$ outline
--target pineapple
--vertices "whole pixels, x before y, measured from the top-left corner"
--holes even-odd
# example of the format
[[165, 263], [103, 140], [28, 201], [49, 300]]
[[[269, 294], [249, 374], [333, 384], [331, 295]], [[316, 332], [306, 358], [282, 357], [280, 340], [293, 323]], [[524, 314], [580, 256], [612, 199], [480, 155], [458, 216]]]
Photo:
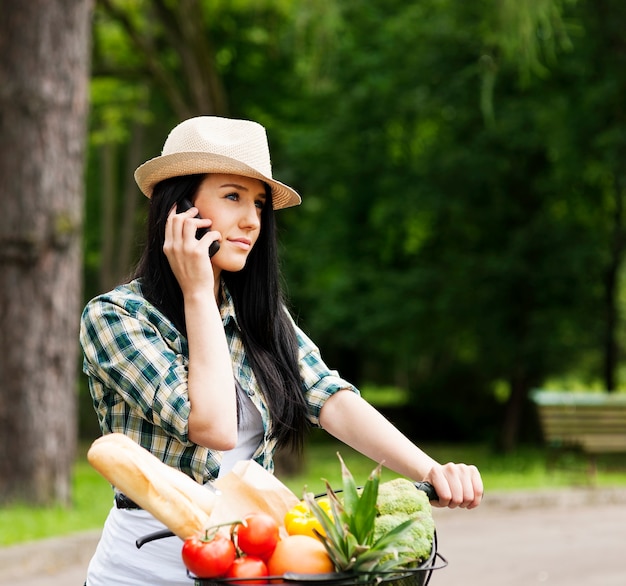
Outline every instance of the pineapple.
[[306, 493], [303, 497], [326, 533], [317, 535], [324, 545], [337, 570], [341, 572], [370, 573], [389, 572], [406, 567], [408, 548], [401, 544], [403, 539], [418, 521], [410, 519], [379, 535], [380, 531], [375, 533], [375, 522], [378, 510], [376, 505], [382, 466], [378, 465], [371, 473], [362, 489], [358, 488], [351, 473], [338, 453], [337, 455], [341, 463], [343, 490], [340, 499], [326, 481], [327, 496], [331, 506], [330, 515], [317, 503], [312, 493]]

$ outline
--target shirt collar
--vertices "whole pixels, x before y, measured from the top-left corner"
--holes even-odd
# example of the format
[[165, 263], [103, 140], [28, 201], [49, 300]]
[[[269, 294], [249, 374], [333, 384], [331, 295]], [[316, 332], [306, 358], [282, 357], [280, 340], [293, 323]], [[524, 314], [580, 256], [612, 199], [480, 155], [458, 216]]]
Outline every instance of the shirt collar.
[[223, 279], [221, 280], [220, 303], [220, 313], [224, 327], [227, 326], [231, 319], [240, 331], [239, 323], [238, 325], [233, 299]]

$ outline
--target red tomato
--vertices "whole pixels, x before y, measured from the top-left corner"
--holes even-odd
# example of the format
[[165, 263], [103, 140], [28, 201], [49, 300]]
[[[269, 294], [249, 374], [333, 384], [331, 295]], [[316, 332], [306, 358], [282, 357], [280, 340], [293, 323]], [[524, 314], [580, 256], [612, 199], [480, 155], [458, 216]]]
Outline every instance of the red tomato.
[[237, 544], [240, 550], [246, 554], [258, 557], [265, 560], [271, 556], [279, 540], [279, 530], [278, 523], [268, 514], [259, 512], [250, 514], [243, 518], [243, 523], [236, 527]]
[[[243, 556], [236, 559], [230, 567], [225, 578], [243, 578], [246, 580], [238, 581], [233, 581], [234, 584], [262, 584], [266, 583], [265, 577], [269, 576], [267, 566], [263, 560], [257, 557], [251, 556]], [[260, 580], [254, 580], [257, 576]]]
[[214, 578], [224, 576], [234, 561], [236, 556], [236, 550], [232, 541], [221, 534], [217, 534], [209, 539], [200, 536], [189, 538], [185, 540], [182, 548], [182, 558], [185, 565], [194, 575], [200, 578]]

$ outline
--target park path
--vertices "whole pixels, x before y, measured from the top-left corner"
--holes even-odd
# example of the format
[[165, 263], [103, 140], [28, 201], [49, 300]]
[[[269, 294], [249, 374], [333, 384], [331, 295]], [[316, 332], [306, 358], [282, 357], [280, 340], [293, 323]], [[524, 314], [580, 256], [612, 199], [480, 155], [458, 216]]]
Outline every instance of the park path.
[[[448, 561], [448, 566], [433, 573], [429, 586], [626, 586], [626, 489], [579, 489], [540, 492], [496, 494], [487, 495], [483, 505], [474, 511], [434, 509], [440, 552]], [[82, 586], [86, 567], [98, 537], [98, 532], [88, 532], [67, 537], [0, 549], [0, 586]]]
[[431, 586], [626, 586], [626, 498], [621, 502], [576, 503], [572, 506], [532, 507], [499, 509], [487, 507], [461, 512], [447, 510], [436, 511], [435, 516], [439, 540], [439, 550], [448, 560], [448, 567], [433, 572]]

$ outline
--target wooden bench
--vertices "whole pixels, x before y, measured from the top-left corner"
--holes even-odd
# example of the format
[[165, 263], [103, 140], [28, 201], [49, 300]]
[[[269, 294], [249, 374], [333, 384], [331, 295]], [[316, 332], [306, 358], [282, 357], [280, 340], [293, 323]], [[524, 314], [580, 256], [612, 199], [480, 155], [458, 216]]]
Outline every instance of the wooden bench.
[[580, 392], [568, 392], [538, 390], [531, 392], [531, 397], [537, 408], [544, 438], [549, 448], [560, 451], [570, 449], [578, 449], [588, 456], [590, 475], [595, 476], [597, 468], [597, 456], [601, 454], [618, 453], [626, 453], [626, 394], [620, 393]]

